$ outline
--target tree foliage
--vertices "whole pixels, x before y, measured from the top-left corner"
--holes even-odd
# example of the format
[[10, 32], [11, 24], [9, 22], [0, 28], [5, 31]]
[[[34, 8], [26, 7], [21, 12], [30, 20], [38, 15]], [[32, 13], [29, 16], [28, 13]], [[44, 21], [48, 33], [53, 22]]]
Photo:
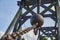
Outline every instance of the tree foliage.
[[47, 38], [46, 37], [42, 37], [41, 40], [47, 40]]
[[22, 40], [25, 40], [23, 37]]

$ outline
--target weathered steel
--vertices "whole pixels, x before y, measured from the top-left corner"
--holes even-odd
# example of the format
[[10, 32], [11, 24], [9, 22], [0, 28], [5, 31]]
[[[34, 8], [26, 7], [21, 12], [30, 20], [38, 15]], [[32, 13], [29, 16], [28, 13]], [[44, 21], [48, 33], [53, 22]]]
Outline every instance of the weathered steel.
[[5, 35], [0, 39], [3, 40], [14, 40], [18, 38], [20, 36], [26, 33], [35, 28], [37, 28], [35, 27], [39, 24], [35, 23], [37, 24], [32, 25], [32, 27], [28, 27], [27, 29], [20, 31], [14, 32], [11, 34]]
[[60, 40], [60, 7], [58, 6], [56, 6], [57, 11], [57, 15], [58, 27], [58, 40]]
[[[59, 32], [57, 31], [56, 24], [57, 24], [57, 13], [56, 13], [56, 8], [55, 11], [54, 11], [51, 9], [52, 6], [54, 6], [54, 9], [56, 4], [57, 0], [43, 0], [41, 1], [41, 7], [43, 7], [45, 9], [40, 13], [42, 16], [44, 16], [44, 19], [46, 17], [50, 17], [55, 23], [54, 27], [51, 27], [51, 28], [50, 27], [43, 27], [43, 28], [39, 29], [39, 34], [38, 34], [39, 36], [38, 36], [38, 40], [40, 40], [40, 38], [45, 36], [40, 35], [40, 31], [42, 31], [47, 36], [52, 38], [54, 36], [56, 40], [57, 39], [57, 36], [56, 36], [57, 34], [56, 32]], [[20, 11], [20, 8], [16, 16], [10, 25], [7, 31], [6, 31], [6, 34], [9, 34], [10, 33], [10, 29], [14, 26], [15, 29], [14, 29], [14, 31], [19, 30], [21, 25], [24, 24], [24, 22], [26, 22], [27, 19], [29, 19], [31, 16], [26, 16], [27, 14], [31, 13], [32, 15], [37, 14], [34, 11], [32, 11], [35, 7], [37, 7], [37, 0], [33, 0], [31, 1], [31, 0], [29, 0], [30, 2], [28, 3], [28, 1], [26, 2], [26, 4], [24, 4], [24, 2], [21, 1], [18, 1], [18, 5], [20, 7], [20, 6], [26, 10], [27, 10], [26, 12], [22, 14], [21, 16], [19, 15], [21, 13], [22, 10]], [[52, 14], [45, 14], [48, 11], [51, 12]], [[17, 23], [19, 23], [20, 24], [19, 27], [17, 28], [17, 26], [16, 27]], [[50, 3], [51, 5], [49, 5], [48, 7], [43, 4], [49, 4]], [[32, 5], [31, 9], [30, 7], [27, 7], [28, 5], [27, 4], [29, 4], [29, 6]], [[46, 34], [46, 32], [48, 32], [51, 31], [51, 33], [48, 33]], [[52, 30], [56, 30], [53, 33]], [[46, 32], [43, 31], [44, 29]], [[23, 19], [23, 21], [20, 20]], [[39, 11], [40, 9], [37, 10]], [[21, 24], [19, 22], [21, 22]], [[16, 23], [16, 22], [18, 22]], [[12, 27], [10, 28], [10, 27]], [[51, 35], [52, 34], [52, 36]], [[40, 6], [40, 5], [39, 5]], [[18, 13], [19, 13], [19, 14]], [[15, 25], [15, 26], [14, 25]]]
[[14, 28], [14, 26], [16, 22], [20, 15], [21, 9], [19, 7], [19, 9], [12, 21], [6, 31], [5, 34], [9, 34], [10, 33], [12, 28]]
[[[37, 0], [27, 0], [29, 1], [25, 0], [26, 1], [21, 0], [23, 1], [18, 1], [18, 6], [21, 5], [25, 4], [23, 5], [27, 6], [27, 4], [32, 5], [36, 5], [37, 4]], [[50, 1], [46, 0], [40, 0], [42, 1], [39, 0], [40, 3], [41, 1], [41, 6], [43, 4], [54, 3], [52, 2], [57, 2], [57, 0], [48, 0]]]

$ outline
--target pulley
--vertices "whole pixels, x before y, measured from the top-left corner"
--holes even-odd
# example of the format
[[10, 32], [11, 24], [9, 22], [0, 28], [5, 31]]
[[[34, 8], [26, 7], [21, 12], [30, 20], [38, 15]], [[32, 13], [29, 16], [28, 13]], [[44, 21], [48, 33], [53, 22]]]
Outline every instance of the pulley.
[[43, 25], [44, 21], [44, 20], [43, 16], [39, 14], [36, 14], [32, 16], [30, 21], [31, 23], [31, 25], [33, 25], [37, 23], [39, 24], [35, 27], [37, 28], [34, 28], [34, 34], [37, 35], [37, 29]]
[[31, 25], [33, 25], [37, 23], [38, 23], [37, 27], [35, 28], [41, 27], [43, 25], [44, 21], [44, 20], [43, 16], [39, 14], [36, 14], [32, 16], [30, 21], [31, 23]]

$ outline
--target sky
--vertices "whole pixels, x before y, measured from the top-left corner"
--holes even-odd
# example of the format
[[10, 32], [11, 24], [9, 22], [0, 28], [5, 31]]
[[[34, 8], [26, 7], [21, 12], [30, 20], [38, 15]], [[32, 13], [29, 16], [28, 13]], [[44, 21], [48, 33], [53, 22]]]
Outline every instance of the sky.
[[[17, 1], [19, 0], [0, 0], [0, 37], [2, 33], [3, 34], [6, 30], [13, 19], [19, 8], [17, 5]], [[55, 22], [50, 18], [44, 18], [44, 25], [42, 26], [46, 26], [46, 23], [48, 27], [49, 26], [52, 24], [54, 27], [53, 23]], [[29, 20], [22, 26], [26, 27], [25, 26], [29, 26], [30, 22], [28, 25], [25, 24], [27, 24]], [[36, 8], [32, 11], [35, 11], [36, 13]], [[42, 8], [41, 11], [43, 10], [45, 10], [41, 7]], [[33, 34], [31, 30], [30, 35], [32, 33]], [[48, 12], [50, 11], [46, 12], [47, 15]], [[30, 39], [31, 37], [31, 36], [29, 37]], [[51, 23], [50, 21], [51, 19]], [[24, 11], [25, 11], [25, 10], [24, 9]], [[47, 21], [47, 19], [48, 19], [48, 20]], [[32, 37], [33, 37], [34, 36], [32, 36]], [[36, 36], [35, 35], [35, 37], [36, 37]]]
[[17, 11], [18, 11], [17, 0], [0, 0], [0, 31], [3, 31], [4, 32], [7, 28], [11, 22]]
[[0, 36], [2, 36], [7, 29], [9, 25], [13, 19], [15, 15], [18, 10], [19, 7], [17, 5], [17, 0], [0, 0]]

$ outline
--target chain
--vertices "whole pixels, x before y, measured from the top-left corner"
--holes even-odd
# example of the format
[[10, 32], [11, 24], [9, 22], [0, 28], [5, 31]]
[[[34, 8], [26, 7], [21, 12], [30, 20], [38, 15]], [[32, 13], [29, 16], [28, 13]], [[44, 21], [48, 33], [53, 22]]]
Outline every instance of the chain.
[[37, 27], [38, 24], [37, 23], [31, 27], [29, 27], [26, 29], [22, 31], [13, 32], [12, 34], [4, 35], [1, 40], [14, 40], [18, 38], [20, 36], [24, 34]]

